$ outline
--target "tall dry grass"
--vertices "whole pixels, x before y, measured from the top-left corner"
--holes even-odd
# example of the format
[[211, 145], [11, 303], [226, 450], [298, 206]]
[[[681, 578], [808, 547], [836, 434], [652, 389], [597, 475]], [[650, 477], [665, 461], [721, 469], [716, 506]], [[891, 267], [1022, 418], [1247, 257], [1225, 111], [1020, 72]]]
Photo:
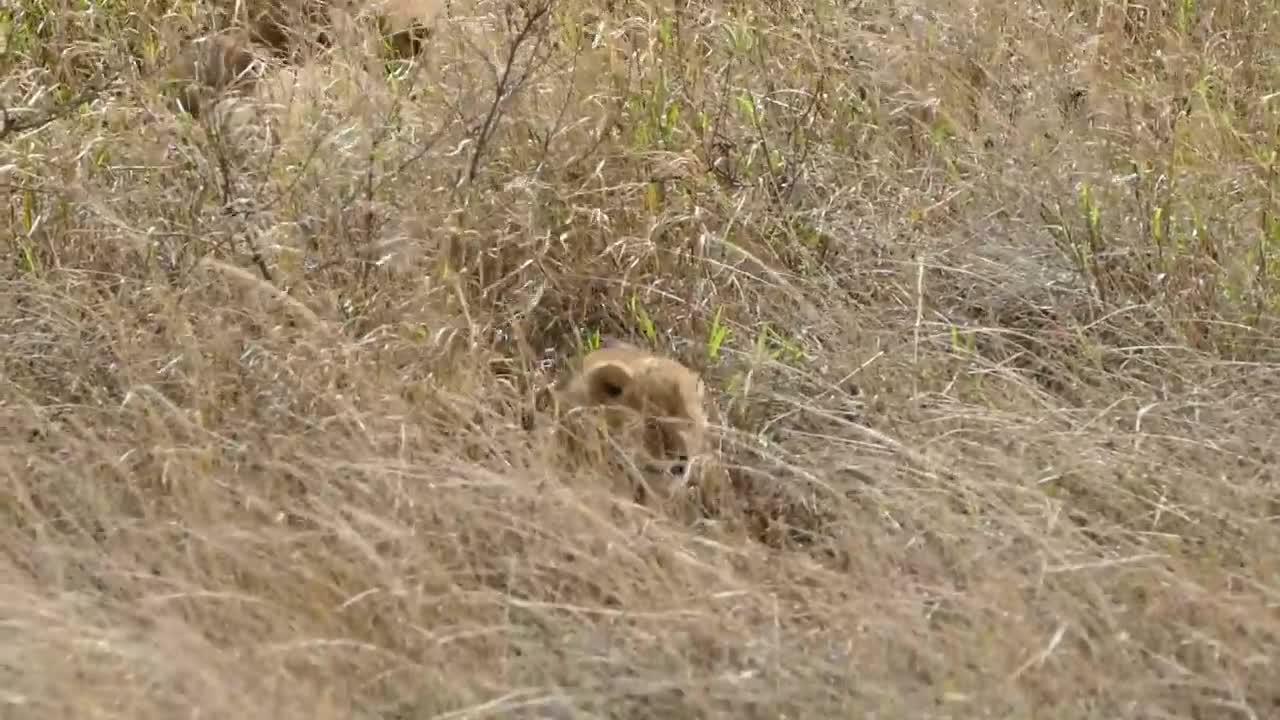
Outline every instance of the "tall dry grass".
[[[738, 2], [455, 1], [437, 16], [417, 62], [380, 55], [365, 23], [329, 29], [330, 44], [286, 58], [258, 49], [257, 85], [190, 116], [176, 111], [165, 73], [194, 38], [226, 24], [232, 4], [19, 0], [0, 10], [0, 163], [5, 261], [0, 272], [0, 716], [8, 718], [918, 718], [1265, 718], [1280, 715], [1280, 464], [1278, 135], [1280, 11], [1253, 0]], [[609, 493], [608, 470], [558, 456], [536, 394], [601, 332], [627, 337], [699, 367], [713, 392], [735, 503], [693, 523]]]

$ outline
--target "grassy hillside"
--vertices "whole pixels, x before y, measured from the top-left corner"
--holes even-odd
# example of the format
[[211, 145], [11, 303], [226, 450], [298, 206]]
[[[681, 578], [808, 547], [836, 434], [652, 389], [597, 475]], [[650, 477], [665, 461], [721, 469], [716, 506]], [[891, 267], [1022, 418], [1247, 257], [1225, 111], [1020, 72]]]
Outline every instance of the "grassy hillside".
[[[19, 0], [0, 9], [0, 230], [0, 717], [123, 720], [574, 718], [1263, 718], [1280, 716], [1280, 166], [1280, 7], [1242, 0], [1045, 0], [487, 1], [419, 2], [418, 13], [437, 11], [416, 63], [380, 46], [367, 23], [297, 27], [328, 42], [286, 57], [255, 44], [254, 84], [181, 113], [170, 78], [194, 39], [226, 25], [235, 2]], [[556, 453], [538, 393], [604, 333], [669, 353], [702, 371], [714, 398], [726, 503], [699, 520], [625, 503], [603, 467]]]

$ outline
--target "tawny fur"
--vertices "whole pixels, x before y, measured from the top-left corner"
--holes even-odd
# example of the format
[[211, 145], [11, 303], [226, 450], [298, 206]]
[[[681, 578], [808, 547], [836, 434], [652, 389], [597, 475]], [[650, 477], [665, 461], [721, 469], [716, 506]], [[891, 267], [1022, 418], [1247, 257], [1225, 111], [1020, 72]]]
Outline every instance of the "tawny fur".
[[[615, 440], [620, 440], [633, 455], [631, 459], [652, 491], [667, 495], [688, 484], [694, 464], [705, 453], [707, 421], [704, 384], [699, 374], [676, 360], [651, 353], [617, 340], [607, 340], [601, 348], [584, 357], [581, 369], [561, 384], [555, 393], [562, 413], [578, 408], [603, 408], [605, 421]], [[646, 495], [643, 487], [637, 494]]]
[[198, 117], [203, 109], [218, 93], [231, 88], [252, 86], [255, 78], [251, 70], [254, 58], [245, 32], [234, 31], [207, 37], [191, 42], [176, 59], [169, 71], [169, 80], [177, 94], [182, 109]]
[[[404, 58], [416, 55], [429, 35], [429, 26], [444, 8], [444, 0], [379, 0], [369, 3], [355, 3], [350, 0], [252, 0], [245, 4], [232, 29], [193, 41], [182, 51], [169, 68], [168, 79], [183, 108], [196, 117], [226, 91], [253, 89], [256, 79], [252, 66], [255, 54], [292, 57], [298, 40], [317, 42], [321, 46], [331, 45], [340, 27], [350, 30], [358, 17], [372, 20], [378, 29], [376, 34], [388, 43], [393, 56]], [[382, 54], [379, 47], [368, 47], [371, 57]]]
[[416, 54], [429, 34], [429, 26], [444, 8], [445, 0], [375, 0], [371, 2], [353, 2], [349, 0], [251, 0], [244, 5], [245, 18], [254, 41], [279, 54], [290, 54], [297, 39], [310, 40], [325, 46], [332, 44], [334, 30], [360, 17], [372, 19], [383, 37], [387, 40], [395, 56], [405, 58]]

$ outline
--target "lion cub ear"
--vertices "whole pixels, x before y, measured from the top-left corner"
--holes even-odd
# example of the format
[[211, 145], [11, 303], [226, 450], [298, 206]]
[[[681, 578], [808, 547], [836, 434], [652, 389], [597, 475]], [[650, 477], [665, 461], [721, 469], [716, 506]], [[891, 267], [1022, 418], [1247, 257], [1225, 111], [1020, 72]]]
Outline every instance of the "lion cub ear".
[[590, 401], [595, 404], [605, 404], [620, 399], [632, 382], [632, 376], [626, 368], [618, 364], [610, 363], [594, 367], [587, 373], [586, 384]]

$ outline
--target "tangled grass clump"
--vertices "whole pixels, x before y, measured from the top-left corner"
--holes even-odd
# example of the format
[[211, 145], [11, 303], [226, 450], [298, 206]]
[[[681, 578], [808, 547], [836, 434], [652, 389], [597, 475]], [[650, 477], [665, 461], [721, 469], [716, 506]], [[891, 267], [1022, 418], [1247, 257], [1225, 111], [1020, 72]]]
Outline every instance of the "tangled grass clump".
[[[7, 259], [0, 270], [0, 716], [19, 718], [408, 718], [1271, 717], [1280, 712], [1275, 650], [1280, 630], [1280, 372], [1280, 174], [1277, 169], [1280, 10], [1249, 2], [1106, 3], [1099, 0], [750, 3], [553, 0], [354, 3], [19, 0], [0, 9], [0, 223]], [[566, 456], [553, 441], [545, 391], [605, 335], [678, 359], [706, 380], [718, 502], [696, 514], [671, 513], [618, 492], [606, 458]]]

